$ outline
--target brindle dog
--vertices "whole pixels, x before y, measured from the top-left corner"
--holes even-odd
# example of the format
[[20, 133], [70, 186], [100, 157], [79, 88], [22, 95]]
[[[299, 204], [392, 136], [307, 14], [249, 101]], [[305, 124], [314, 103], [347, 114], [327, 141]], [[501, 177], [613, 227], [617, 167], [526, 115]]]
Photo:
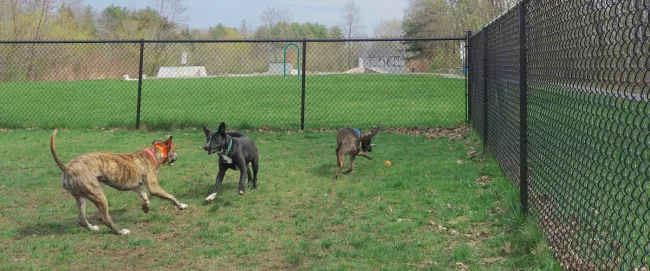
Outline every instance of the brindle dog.
[[50, 144], [51, 152], [57, 165], [63, 172], [63, 186], [77, 201], [79, 214], [78, 223], [89, 230], [99, 230], [97, 226], [91, 224], [87, 221], [85, 213], [86, 205], [85, 199], [90, 200], [99, 210], [103, 223], [116, 233], [124, 235], [131, 232], [126, 229], [118, 229], [111, 219], [108, 210], [108, 203], [100, 183], [107, 185], [121, 191], [135, 191], [143, 200], [142, 209], [146, 214], [149, 210], [149, 200], [142, 188], [143, 184], [151, 194], [157, 197], [171, 201], [180, 210], [187, 209], [187, 205], [180, 202], [172, 195], [163, 190], [158, 183], [158, 165], [163, 164], [172, 164], [179, 158], [174, 151], [175, 147], [170, 136], [166, 141], [154, 140], [150, 146], [138, 152], [119, 154], [107, 152], [98, 152], [83, 154], [73, 159], [65, 166], [60, 159], [55, 149], [55, 137], [58, 130], [56, 129], [51, 133]]

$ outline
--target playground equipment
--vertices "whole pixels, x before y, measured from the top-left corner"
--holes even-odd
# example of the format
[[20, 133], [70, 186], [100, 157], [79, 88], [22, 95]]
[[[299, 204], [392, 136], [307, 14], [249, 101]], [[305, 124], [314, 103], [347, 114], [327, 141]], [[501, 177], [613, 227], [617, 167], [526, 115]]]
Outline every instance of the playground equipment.
[[295, 46], [297, 50], [298, 54], [297, 62], [297, 66], [298, 78], [300, 78], [301, 74], [300, 75], [301, 70], [300, 65], [300, 47], [296, 44], [292, 42], [287, 44], [284, 46], [284, 50], [283, 69], [283, 77], [286, 78], [286, 58], [287, 48], [290, 46]]

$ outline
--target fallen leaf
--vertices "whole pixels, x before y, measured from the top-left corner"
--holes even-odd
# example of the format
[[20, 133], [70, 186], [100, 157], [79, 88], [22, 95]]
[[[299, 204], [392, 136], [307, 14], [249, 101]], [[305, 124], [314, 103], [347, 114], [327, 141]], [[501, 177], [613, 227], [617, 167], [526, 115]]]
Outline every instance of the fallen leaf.
[[461, 270], [466, 270], [468, 269], [468, 265], [464, 263], [460, 262], [457, 262], [456, 264], [456, 268], [457, 267]]
[[461, 216], [459, 217], [458, 217], [454, 219], [449, 221], [448, 224], [453, 225], [458, 224], [456, 223], [467, 221], [469, 220], [467, 216]]
[[457, 237], [458, 233], [456, 230], [451, 230], [450, 233], [450, 235], [455, 237], [456, 235]]
[[448, 209], [454, 209], [455, 207], [453, 205], [449, 204], [447, 204]]
[[472, 159], [476, 157], [477, 151], [471, 151], [467, 153], [468, 159]]
[[404, 222], [404, 221], [408, 222], [412, 222], [412, 219], [409, 218], [405, 219], [398, 218], [397, 221], [398, 222]]
[[422, 268], [424, 268], [433, 264], [433, 262], [431, 260], [428, 260], [420, 262], [419, 266]]
[[461, 160], [457, 160], [456, 163], [459, 164], [463, 164], [463, 161]]
[[506, 254], [510, 254], [512, 251], [512, 247], [510, 242], [506, 242], [502, 248], [501, 247], [501, 252]]
[[437, 225], [436, 224], [434, 221], [430, 220], [429, 219], [428, 223], [433, 226]]
[[389, 205], [388, 209], [389, 207], [389, 213], [392, 213], [393, 211], [391, 207]]
[[442, 225], [439, 224], [438, 226], [438, 230], [441, 231], [445, 231], [448, 229]]

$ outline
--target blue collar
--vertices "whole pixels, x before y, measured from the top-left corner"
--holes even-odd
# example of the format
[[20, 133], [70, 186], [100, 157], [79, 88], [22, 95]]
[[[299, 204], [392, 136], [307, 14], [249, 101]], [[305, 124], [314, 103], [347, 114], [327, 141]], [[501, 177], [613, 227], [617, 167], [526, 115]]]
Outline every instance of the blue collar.
[[354, 129], [355, 133], [356, 131], [357, 136], [361, 137], [361, 134], [359, 130], [358, 129]]

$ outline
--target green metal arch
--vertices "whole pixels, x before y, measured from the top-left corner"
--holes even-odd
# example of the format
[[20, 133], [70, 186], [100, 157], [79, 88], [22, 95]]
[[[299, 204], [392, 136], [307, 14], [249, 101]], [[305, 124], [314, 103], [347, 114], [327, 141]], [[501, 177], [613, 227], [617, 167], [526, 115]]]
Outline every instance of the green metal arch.
[[298, 52], [297, 65], [298, 77], [299, 79], [301, 75], [300, 72], [301, 72], [300, 65], [300, 47], [296, 44], [292, 42], [285, 45], [284, 50], [283, 70], [283, 77], [286, 78], [286, 58], [287, 48], [292, 45], [295, 46]]

